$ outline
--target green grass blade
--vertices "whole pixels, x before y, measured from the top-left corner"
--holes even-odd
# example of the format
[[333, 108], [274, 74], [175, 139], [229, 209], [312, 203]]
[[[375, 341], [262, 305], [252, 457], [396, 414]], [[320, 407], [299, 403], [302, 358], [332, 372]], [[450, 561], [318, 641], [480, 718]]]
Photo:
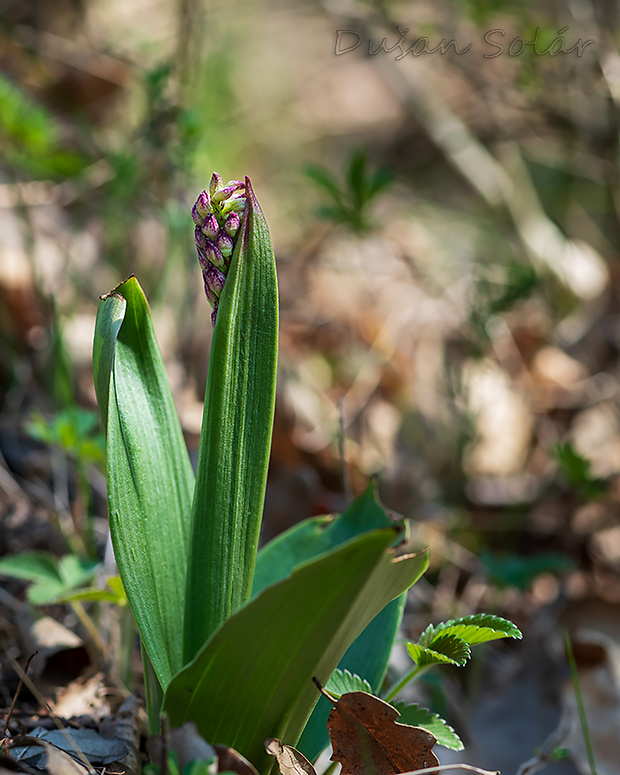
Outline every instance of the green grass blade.
[[188, 662], [232, 612], [250, 597], [263, 507], [272, 432], [277, 364], [278, 330], [278, 297], [276, 267], [267, 224], [250, 185], [246, 178], [247, 201], [237, 243], [218, 309], [209, 366], [193, 511], [186, 599], [185, 658]]
[[182, 665], [183, 601], [185, 590], [189, 520], [194, 477], [152, 324], [148, 303], [136, 279], [131, 277], [101, 300], [97, 317], [94, 345], [94, 374], [99, 406], [107, 436], [108, 503], [111, 534], [118, 568], [145, 648], [163, 688]]
[[216, 740], [239, 751], [264, 773], [268, 772], [273, 762], [263, 749], [263, 739], [274, 736], [294, 746], [319, 696], [311, 677], [316, 676], [324, 685], [345, 651], [379, 610], [415, 582], [428, 566], [428, 553], [395, 558], [390, 546], [395, 538], [395, 528], [386, 528], [365, 534], [312, 561], [297, 567], [287, 579], [268, 588], [232, 616], [205, 645], [193, 661], [174, 677], [166, 693], [164, 706], [173, 727], [192, 719], [206, 740]]

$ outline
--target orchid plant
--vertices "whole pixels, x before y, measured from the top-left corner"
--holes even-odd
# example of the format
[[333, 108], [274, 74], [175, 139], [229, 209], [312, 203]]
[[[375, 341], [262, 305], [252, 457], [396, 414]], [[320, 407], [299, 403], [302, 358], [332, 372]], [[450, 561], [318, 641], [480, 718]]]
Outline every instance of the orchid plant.
[[[324, 708], [314, 707], [319, 696], [313, 680], [325, 685], [332, 676], [352, 675], [373, 693], [380, 690], [402, 617], [406, 592], [428, 568], [428, 552], [401, 553], [405, 524], [393, 520], [376, 501], [372, 485], [339, 516], [316, 517], [299, 523], [258, 550], [273, 424], [278, 348], [278, 293], [275, 261], [267, 224], [248, 178], [227, 182], [214, 173], [209, 188], [200, 194], [192, 210], [196, 246], [207, 298], [212, 306], [213, 332], [196, 477], [192, 469], [144, 293], [133, 275], [100, 299], [94, 342], [94, 375], [99, 406], [107, 438], [107, 472], [110, 531], [121, 578], [141, 637], [150, 732], [157, 733], [163, 713], [173, 728], [192, 720], [205, 740], [235, 748], [265, 774], [275, 765], [262, 743], [272, 736], [299, 747], [311, 759], [328, 745]], [[420, 664], [462, 660], [479, 624], [460, 620], [428, 633], [412, 656]], [[504, 625], [486, 623], [486, 639], [506, 636]]]

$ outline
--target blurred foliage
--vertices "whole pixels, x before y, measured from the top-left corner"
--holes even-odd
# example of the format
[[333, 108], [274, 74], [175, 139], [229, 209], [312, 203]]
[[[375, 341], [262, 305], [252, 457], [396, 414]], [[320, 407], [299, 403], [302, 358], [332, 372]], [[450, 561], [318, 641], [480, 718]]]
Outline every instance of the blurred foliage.
[[568, 484], [575, 489], [580, 496], [587, 500], [591, 500], [600, 497], [606, 492], [607, 488], [605, 481], [598, 477], [593, 476], [591, 472], [591, 461], [575, 450], [572, 444], [567, 441], [554, 446], [552, 453], [562, 475]]
[[369, 170], [366, 153], [360, 148], [352, 153], [347, 165], [344, 182], [340, 184], [336, 177], [326, 168], [316, 164], [308, 165], [305, 170], [306, 175], [331, 199], [332, 204], [322, 206], [318, 211], [319, 216], [345, 225], [355, 232], [359, 233], [371, 230], [376, 224], [372, 219], [369, 210], [371, 204], [381, 192], [385, 190], [393, 181], [393, 174], [385, 169]]
[[48, 420], [39, 412], [34, 412], [25, 426], [26, 432], [33, 438], [53, 448], [57, 449], [72, 458], [77, 459], [84, 464], [96, 463], [100, 466], [105, 463], [105, 439], [99, 428], [99, 416], [95, 411], [75, 406], [65, 409]]

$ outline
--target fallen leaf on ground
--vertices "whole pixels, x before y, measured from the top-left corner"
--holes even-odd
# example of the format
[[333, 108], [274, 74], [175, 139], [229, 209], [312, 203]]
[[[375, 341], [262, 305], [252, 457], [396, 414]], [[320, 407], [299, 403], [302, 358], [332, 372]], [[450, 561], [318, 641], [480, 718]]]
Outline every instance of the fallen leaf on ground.
[[227, 746], [217, 744], [213, 746], [217, 754], [218, 760], [218, 772], [222, 773], [227, 772], [237, 773], [235, 775], [258, 775], [258, 772], [252, 764], [236, 750]]
[[306, 757], [294, 748], [287, 745], [283, 745], [277, 738], [270, 738], [265, 741], [265, 748], [268, 753], [276, 757], [281, 775], [316, 775], [316, 770]]
[[397, 723], [398, 711], [392, 706], [380, 699], [365, 692], [351, 692], [342, 695], [335, 704], [328, 719], [328, 729], [333, 749], [332, 760], [342, 764], [342, 775], [364, 775], [370, 771], [378, 775], [390, 775], [439, 765], [439, 761], [432, 750], [437, 738], [425, 729]]

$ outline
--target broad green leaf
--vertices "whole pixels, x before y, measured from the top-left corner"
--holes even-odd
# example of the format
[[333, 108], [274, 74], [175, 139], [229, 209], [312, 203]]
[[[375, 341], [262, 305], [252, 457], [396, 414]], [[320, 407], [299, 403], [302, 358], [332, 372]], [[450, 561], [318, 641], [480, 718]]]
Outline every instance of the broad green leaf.
[[[371, 482], [363, 494], [354, 500], [345, 512], [335, 517], [316, 517], [299, 523], [269, 542], [258, 554], [254, 583], [253, 594], [286, 577], [296, 565], [319, 555], [362, 533], [382, 527], [392, 526], [396, 524], [376, 500], [375, 485]], [[392, 602], [376, 616], [346, 652], [339, 664], [339, 668], [355, 673], [370, 683], [373, 691], [378, 691], [384, 678], [394, 641], [401, 623], [405, 600], [404, 595]], [[321, 696], [297, 746], [309, 759], [314, 760], [329, 744], [327, 721], [331, 708], [327, 699]]]
[[353, 674], [347, 670], [341, 670], [337, 668], [331, 675], [325, 687], [326, 690], [337, 699], [343, 694], [350, 692], [361, 691], [372, 694], [373, 692], [369, 682], [357, 675]]
[[194, 477], [160, 352], [156, 341], [147, 300], [133, 275], [101, 300], [97, 317], [94, 345], [94, 377], [100, 411], [107, 436], [108, 503], [111, 535], [119, 571], [145, 648], [160, 683], [165, 687], [174, 673], [182, 666], [182, 632], [190, 516]]
[[428, 553], [395, 557], [391, 548], [395, 535], [395, 528], [386, 528], [365, 534], [312, 561], [298, 566], [288, 578], [269, 587], [229, 618], [205, 645], [190, 664], [174, 677], [167, 690], [164, 705], [172, 727], [194, 720], [202, 737], [236, 748], [264, 774], [273, 766], [263, 747], [265, 738], [276, 737], [294, 746], [319, 695], [311, 677], [325, 684], [346, 650], [377, 612], [416, 581], [428, 566]]
[[278, 335], [278, 294], [275, 262], [267, 223], [246, 177], [247, 201], [229, 271], [219, 304], [210, 357], [195, 493], [192, 509], [192, 522], [186, 596], [184, 646], [185, 661], [189, 661], [224, 621], [250, 597], [263, 509], [272, 433], [277, 365]]
[[364, 493], [355, 499], [344, 512], [336, 516], [324, 516], [307, 519], [295, 525], [267, 543], [258, 553], [252, 592], [254, 596], [272, 584], [276, 583], [287, 577], [297, 565], [318, 556], [363, 533], [383, 527], [393, 527], [399, 523], [404, 529], [404, 524], [395, 522], [377, 502], [374, 483], [370, 482]]
[[397, 703], [392, 703], [401, 715], [398, 720], [399, 723], [422, 727], [432, 733], [436, 738], [438, 744], [452, 750], [459, 751], [463, 750], [464, 746], [460, 738], [451, 726], [439, 716], [425, 708], [421, 708], [416, 704], [406, 705], [401, 702]]
[[454, 635], [442, 635], [433, 640], [432, 645], [427, 647], [412, 643], [407, 643], [407, 651], [415, 663], [420, 666], [425, 666], [442, 663], [447, 663], [459, 666], [463, 666], [471, 656], [471, 652], [467, 643]]
[[502, 638], [522, 639], [522, 632], [511, 622], [498, 616], [482, 614], [478, 614], [440, 623], [434, 627], [430, 645], [435, 644], [437, 636], [452, 635], [464, 640], [468, 645], [474, 645]]

